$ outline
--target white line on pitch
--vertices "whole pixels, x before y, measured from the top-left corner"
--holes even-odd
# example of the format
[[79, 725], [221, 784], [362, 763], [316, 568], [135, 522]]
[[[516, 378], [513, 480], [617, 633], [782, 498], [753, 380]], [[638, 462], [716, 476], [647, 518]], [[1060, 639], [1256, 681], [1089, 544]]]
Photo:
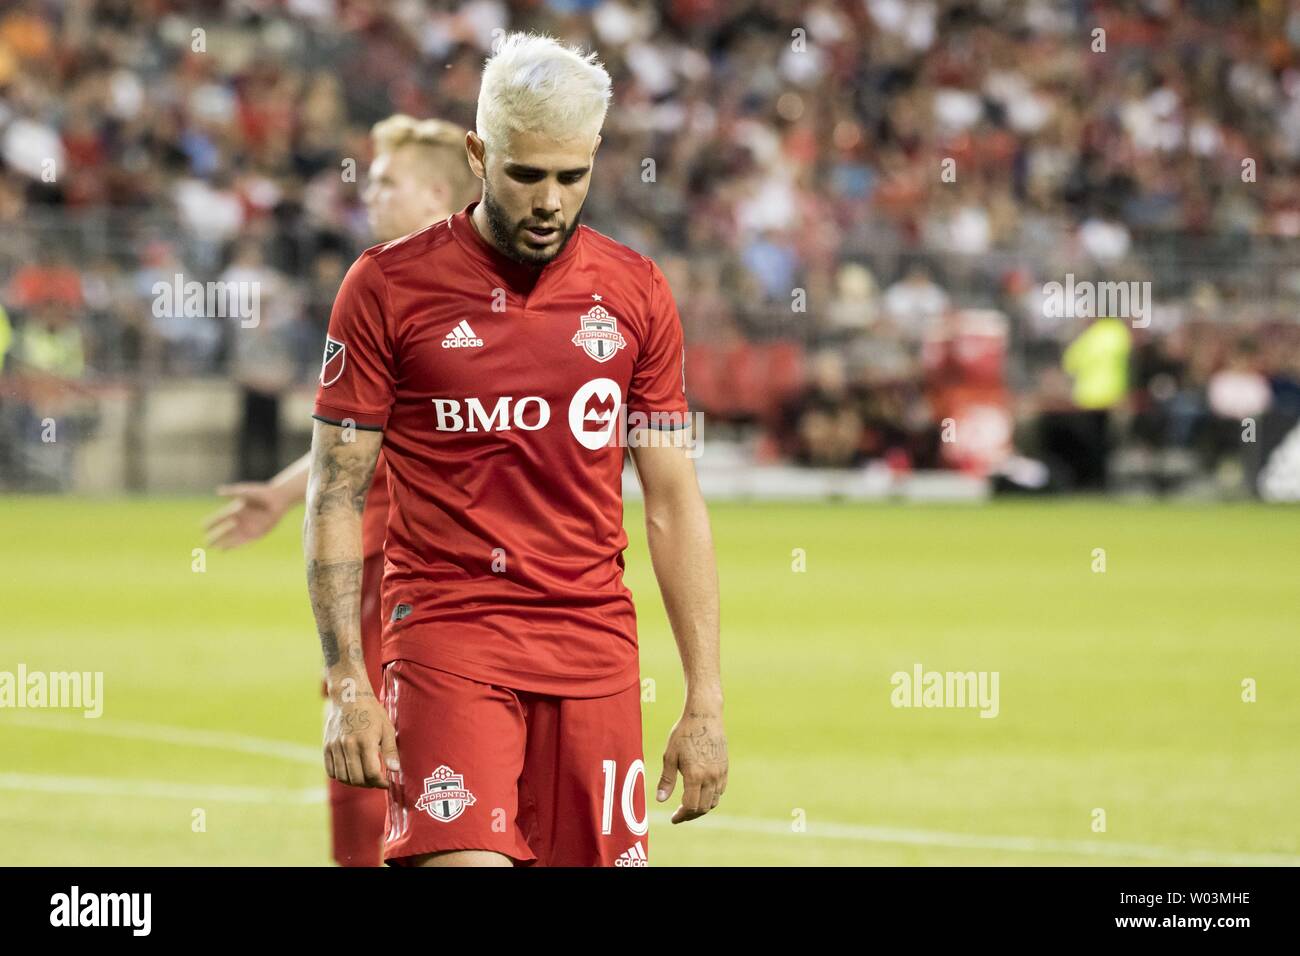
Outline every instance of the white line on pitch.
[[[1022, 837], [980, 836], [945, 832], [830, 823], [811, 826], [804, 835], [791, 831], [788, 824], [767, 820], [719, 816], [691, 822], [696, 828], [789, 837], [802, 836], [859, 843], [896, 844], [944, 848], [1139, 859], [1171, 863], [1250, 866], [1273, 865], [1300, 865], [1300, 858], [1281, 854], [1234, 853], [1122, 843], [1093, 843]], [[182, 784], [166, 781], [5, 773], [0, 775], [0, 789], [95, 796], [110, 796], [284, 805], [321, 803], [325, 798], [325, 788], [282, 789], [224, 785]], [[653, 813], [656, 824], [668, 825], [669, 814]]]
[[0, 727], [11, 724], [46, 730], [152, 741], [166, 744], [209, 748], [279, 758], [324, 768], [322, 750], [293, 742], [255, 737], [219, 731], [109, 719], [91, 719], [63, 714], [47, 713], [21, 713], [12, 712], [0, 718]]
[[[1250, 853], [1113, 842], [1101, 837], [1096, 841], [1071, 841], [1048, 838], [967, 834], [939, 831], [837, 823], [810, 823], [806, 833], [795, 833], [786, 822], [751, 818], [712, 816], [693, 821], [691, 826], [776, 836], [807, 837], [854, 842], [1046, 854], [1138, 859], [1190, 865], [1267, 865], [1300, 866], [1300, 856], [1276, 853]], [[26, 714], [10, 712], [0, 722], [56, 731], [83, 732], [123, 738], [151, 740], [168, 744], [204, 747], [280, 758], [314, 766], [323, 766], [320, 750], [296, 743], [207, 730], [115, 720], [92, 720], [58, 713]], [[667, 825], [670, 814], [653, 813], [655, 821]], [[165, 796], [146, 787], [133, 795]], [[279, 802], [288, 791], [278, 791], [281, 795], [261, 802]], [[110, 780], [110, 784], [125, 786], [133, 781]], [[95, 781], [103, 778], [58, 778]], [[89, 792], [72, 789], [56, 792]], [[193, 789], [213, 792], [199, 785]]]
[[[1104, 841], [1106, 837], [1099, 837], [1097, 842], [1061, 840], [1049, 838], [965, 834], [949, 832], [837, 823], [810, 823], [804, 834], [792, 831], [789, 823], [770, 820], [709, 815], [690, 823], [694, 827], [792, 837], [809, 837], [840, 841], [1047, 854], [1079, 855], [1113, 858], [1134, 858], [1171, 863], [1237, 866], [1300, 866], [1300, 856], [1276, 853], [1252, 853], [1208, 850]], [[655, 823], [670, 824], [670, 813], [652, 813]]]
[[0, 790], [6, 790], [99, 796], [114, 796], [225, 802], [274, 804], [311, 804], [325, 801], [325, 787], [314, 787], [298, 789], [270, 788], [217, 784], [198, 784], [128, 778], [89, 777], [16, 773], [0, 773]]

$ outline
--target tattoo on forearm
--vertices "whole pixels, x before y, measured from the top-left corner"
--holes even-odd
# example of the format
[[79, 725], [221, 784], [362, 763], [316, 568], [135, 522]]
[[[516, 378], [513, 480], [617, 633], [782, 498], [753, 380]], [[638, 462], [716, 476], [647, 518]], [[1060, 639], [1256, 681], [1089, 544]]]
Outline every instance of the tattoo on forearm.
[[345, 442], [328, 435], [313, 448], [312, 472], [315, 488], [313, 513], [318, 517], [340, 508], [350, 508], [359, 516], [363, 511], [377, 459], [372, 448], [356, 442]]
[[334, 666], [339, 660], [339, 648], [336, 634], [331, 629], [319, 629], [319, 638], [321, 643], [323, 655], [326, 665], [330, 667]]
[[359, 643], [359, 612], [363, 561], [358, 551], [356, 558], [335, 552], [333, 561], [321, 556], [316, 546], [323, 539], [338, 539], [329, 529], [332, 521], [355, 522], [363, 512], [378, 453], [375, 441], [346, 440], [343, 431], [318, 428], [314, 437], [308, 494], [310, 502], [305, 529], [308, 587], [326, 665], [331, 668], [344, 659], [357, 664], [365, 662]]
[[[359, 560], [326, 563], [313, 559], [308, 562], [307, 572], [309, 592], [326, 665], [332, 667], [340, 662], [341, 656], [339, 635], [336, 629], [339, 622], [359, 621], [361, 583], [363, 562]], [[359, 646], [350, 640], [347, 645], [348, 660], [364, 659]]]

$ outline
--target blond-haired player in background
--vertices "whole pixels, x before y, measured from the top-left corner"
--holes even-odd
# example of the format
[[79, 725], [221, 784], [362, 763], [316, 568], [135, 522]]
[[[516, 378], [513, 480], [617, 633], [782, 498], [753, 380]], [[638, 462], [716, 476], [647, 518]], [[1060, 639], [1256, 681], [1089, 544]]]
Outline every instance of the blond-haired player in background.
[[[419, 120], [399, 113], [376, 124], [371, 131], [374, 153], [363, 198], [374, 239], [386, 243], [448, 217], [475, 197], [478, 182], [467, 164], [464, 148], [465, 129], [438, 119]], [[218, 493], [234, 500], [208, 519], [206, 527], [211, 545], [232, 549], [267, 535], [291, 508], [303, 502], [307, 486], [310, 457], [306, 454], [267, 482], [244, 482], [218, 487]], [[340, 866], [380, 866], [386, 812], [384, 791], [347, 786], [331, 778], [329, 782], [333, 858]], [[379, 592], [383, 569], [383, 546], [389, 503], [388, 482], [381, 455], [365, 505], [363, 535], [364, 560], [362, 618], [364, 659], [374, 686], [379, 686], [380, 621]]]

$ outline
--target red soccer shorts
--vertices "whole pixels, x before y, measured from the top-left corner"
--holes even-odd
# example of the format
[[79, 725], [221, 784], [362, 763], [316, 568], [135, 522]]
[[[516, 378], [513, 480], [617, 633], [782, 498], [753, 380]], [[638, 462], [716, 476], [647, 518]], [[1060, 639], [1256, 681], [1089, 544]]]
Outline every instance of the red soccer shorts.
[[384, 700], [396, 732], [401, 772], [390, 776], [385, 861], [399, 866], [415, 856], [442, 851], [470, 849], [496, 851], [519, 863], [547, 866], [647, 866], [648, 825], [639, 682], [614, 695], [595, 698], [558, 698], [483, 683], [400, 659], [384, 666]]
[[[387, 810], [385, 791], [377, 788], [354, 787], [329, 778], [328, 783], [333, 858], [338, 865], [354, 867], [377, 867], [383, 864], [383, 844]], [[364, 561], [360, 611], [362, 645], [366, 669], [373, 689], [378, 694], [381, 690], [381, 630], [380, 588], [384, 563], [383, 554], [367, 556]]]

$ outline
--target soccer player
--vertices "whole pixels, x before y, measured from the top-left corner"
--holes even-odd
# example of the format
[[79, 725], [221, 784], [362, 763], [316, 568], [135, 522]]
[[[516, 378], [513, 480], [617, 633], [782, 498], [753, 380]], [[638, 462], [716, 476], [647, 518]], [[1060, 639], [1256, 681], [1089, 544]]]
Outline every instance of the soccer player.
[[[412, 865], [647, 865], [648, 825], [634, 606], [623, 580], [622, 469], [627, 444], [642, 484], [651, 559], [683, 662], [686, 704], [668, 739], [656, 790], [667, 801], [681, 774], [684, 794], [672, 822], [695, 819], [717, 806], [728, 778], [719, 657], [718, 590], [709, 523], [685, 436], [682, 324], [664, 276], [651, 260], [579, 223], [610, 94], [610, 76], [596, 60], [543, 37], [516, 33], [505, 38], [482, 72], [475, 131], [465, 137], [469, 164], [482, 183], [482, 197], [446, 221], [366, 252], [351, 266], [334, 304], [316, 406], [304, 541], [310, 595], [326, 662], [332, 705], [323, 754], [334, 780], [388, 790], [387, 862]], [[381, 444], [392, 490], [383, 589], [383, 706], [361, 663], [362, 509]]]
[[[477, 182], [464, 158], [464, 128], [436, 119], [419, 120], [399, 113], [376, 124], [371, 131], [374, 153], [363, 198], [374, 238], [387, 242], [446, 218], [468, 201]], [[231, 548], [255, 540], [268, 533], [291, 507], [304, 500], [310, 459], [308, 453], [266, 483], [238, 483], [217, 489], [234, 501], [208, 520], [208, 538], [216, 547]], [[329, 786], [333, 859], [341, 866], [382, 866], [382, 847], [386, 815], [385, 795], [380, 791], [349, 787], [331, 778]], [[389, 500], [387, 478], [381, 455], [366, 501], [362, 533], [363, 566], [360, 615], [362, 653], [370, 679], [377, 684], [380, 673], [380, 640], [379, 591], [383, 568], [383, 547]]]

